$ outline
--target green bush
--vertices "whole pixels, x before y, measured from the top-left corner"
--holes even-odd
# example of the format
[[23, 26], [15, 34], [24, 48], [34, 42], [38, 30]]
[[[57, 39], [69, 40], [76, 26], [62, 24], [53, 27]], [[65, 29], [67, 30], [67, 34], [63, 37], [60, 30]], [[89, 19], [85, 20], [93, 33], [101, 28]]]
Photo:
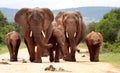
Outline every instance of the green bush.
[[107, 43], [103, 43], [101, 49], [102, 47], [101, 52], [101, 53], [112, 52], [116, 53], [120, 53], [120, 41], [118, 44], [117, 42], [113, 44]]
[[120, 8], [115, 8], [117, 9], [114, 9], [104, 15], [102, 19], [99, 21], [95, 27], [95, 31], [96, 31], [100, 32], [103, 36], [104, 40], [104, 42], [114, 43], [116, 41], [118, 32], [120, 29]]

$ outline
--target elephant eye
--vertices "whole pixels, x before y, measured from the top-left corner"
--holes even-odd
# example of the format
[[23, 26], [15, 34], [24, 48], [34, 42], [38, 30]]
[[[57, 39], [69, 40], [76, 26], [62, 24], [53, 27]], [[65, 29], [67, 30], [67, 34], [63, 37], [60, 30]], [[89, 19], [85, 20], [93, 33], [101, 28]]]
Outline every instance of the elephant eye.
[[78, 14], [75, 14], [76, 17], [78, 17]]
[[64, 18], [68, 15], [66, 14], [62, 17]]
[[28, 15], [32, 13], [30, 10], [27, 14], [28, 14]]

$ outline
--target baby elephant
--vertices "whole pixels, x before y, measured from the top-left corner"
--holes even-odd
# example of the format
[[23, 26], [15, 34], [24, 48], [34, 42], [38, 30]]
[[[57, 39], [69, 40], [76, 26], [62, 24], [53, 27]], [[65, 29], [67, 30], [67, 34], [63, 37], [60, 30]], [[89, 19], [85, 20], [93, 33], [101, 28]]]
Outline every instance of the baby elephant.
[[103, 39], [102, 35], [98, 32], [95, 32], [93, 31], [87, 35], [86, 40], [86, 44], [87, 44], [90, 56], [90, 61], [94, 62], [98, 62], [99, 60], [99, 54], [100, 46], [103, 41]]
[[6, 40], [5, 38], [7, 46], [9, 51], [10, 57], [10, 61], [17, 61], [18, 50], [21, 42], [21, 39], [19, 33], [18, 33], [14, 31], [11, 32], [9, 32], [6, 36]]
[[[64, 60], [65, 57], [64, 50], [65, 37], [64, 34], [64, 30], [62, 26], [60, 25], [56, 26], [58, 25], [53, 25], [53, 30], [52, 35], [49, 41], [49, 43], [53, 44], [53, 47], [49, 48], [51, 49], [48, 49], [50, 57], [49, 59], [51, 63], [52, 62], [54, 61], [55, 62], [59, 62], [60, 52]], [[55, 54], [54, 56], [54, 52], [55, 50]]]

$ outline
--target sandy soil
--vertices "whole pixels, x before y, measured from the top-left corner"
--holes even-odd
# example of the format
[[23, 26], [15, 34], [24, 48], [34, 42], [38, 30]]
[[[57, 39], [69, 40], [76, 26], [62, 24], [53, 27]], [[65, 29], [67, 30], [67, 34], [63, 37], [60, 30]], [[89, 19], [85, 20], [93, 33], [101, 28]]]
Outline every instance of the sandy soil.
[[[117, 68], [111, 65], [111, 64], [100, 62], [90, 62], [89, 59], [89, 55], [84, 53], [79, 53], [81, 54], [76, 53], [77, 61], [78, 62], [71, 62], [63, 61], [61, 58], [60, 63], [50, 63], [48, 57], [44, 57], [42, 58], [43, 62], [44, 63], [32, 63], [28, 61], [29, 57], [27, 49], [21, 49], [23, 50], [19, 50], [19, 56], [18, 54], [19, 61], [17, 62], [10, 62], [9, 59], [9, 53], [8, 53], [1, 55], [0, 56], [0, 62], [6, 62], [4, 63], [8, 62], [8, 64], [0, 64], [0, 73], [53, 73], [51, 72], [58, 73], [120, 73], [120, 70], [117, 66]], [[56, 70], [54, 71], [45, 71], [45, 68], [51, 66], [49, 65], [54, 65], [52, 66], [56, 68]], [[23, 61], [24, 58], [27, 62], [28, 63], [22, 63]], [[82, 56], [85, 55], [85, 57]]]

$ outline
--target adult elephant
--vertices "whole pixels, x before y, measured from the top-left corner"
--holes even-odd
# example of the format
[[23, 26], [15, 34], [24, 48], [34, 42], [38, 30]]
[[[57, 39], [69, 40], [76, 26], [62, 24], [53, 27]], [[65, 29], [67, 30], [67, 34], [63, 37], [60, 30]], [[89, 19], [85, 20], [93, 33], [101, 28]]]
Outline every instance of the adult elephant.
[[[28, 48], [28, 50], [30, 57], [30, 61], [33, 62], [41, 63], [42, 62], [41, 57], [41, 53], [44, 48], [48, 48], [52, 47], [52, 44], [47, 44], [50, 37], [51, 37], [52, 31], [51, 24], [52, 26], [51, 22], [52, 22], [54, 18], [53, 14], [51, 10], [47, 8], [41, 8], [37, 7], [32, 9], [30, 8], [23, 8], [19, 10], [16, 14], [14, 20], [15, 18], [15, 22], [19, 24], [22, 28], [24, 36], [24, 39], [26, 44]], [[36, 47], [36, 52], [35, 50]]]
[[100, 45], [101, 45], [103, 41], [103, 37], [102, 37], [101, 33], [92, 31], [92, 32], [89, 33], [86, 37], [86, 43], [89, 51], [90, 57], [90, 61], [93, 62], [98, 62], [99, 60], [99, 55]]
[[6, 43], [7, 46], [9, 51], [10, 57], [10, 61], [13, 61], [11, 62], [16, 61], [18, 60], [17, 57], [19, 48], [21, 41], [21, 39], [19, 33], [18, 33], [14, 31], [13, 31], [11, 32], [10, 32], [7, 34], [5, 39]]
[[[83, 19], [81, 14], [79, 13], [81, 12], [75, 11], [69, 11], [67, 12], [61, 11], [57, 14], [56, 18], [55, 18], [58, 25], [62, 25], [64, 28], [64, 32], [66, 39], [65, 48], [66, 46], [65, 50], [65, 54], [66, 52], [67, 56], [65, 60], [70, 61], [76, 61], [75, 54], [75, 53], [77, 49], [76, 46], [77, 48], [77, 46], [84, 37], [86, 30], [85, 24], [83, 23]], [[72, 51], [69, 51], [70, 50]]]
[[[64, 30], [63, 26], [60, 25], [56, 26], [58, 25], [53, 25], [53, 30], [52, 35], [49, 41], [49, 43], [52, 43], [53, 45], [54, 46], [49, 49], [48, 50], [50, 57], [49, 59], [51, 63], [52, 62], [54, 61], [55, 62], [59, 62], [60, 55], [60, 53], [62, 58], [63, 56], [63, 60], [65, 58], [64, 49], [65, 41]], [[54, 52], [55, 50], [55, 54], [54, 56]]]

